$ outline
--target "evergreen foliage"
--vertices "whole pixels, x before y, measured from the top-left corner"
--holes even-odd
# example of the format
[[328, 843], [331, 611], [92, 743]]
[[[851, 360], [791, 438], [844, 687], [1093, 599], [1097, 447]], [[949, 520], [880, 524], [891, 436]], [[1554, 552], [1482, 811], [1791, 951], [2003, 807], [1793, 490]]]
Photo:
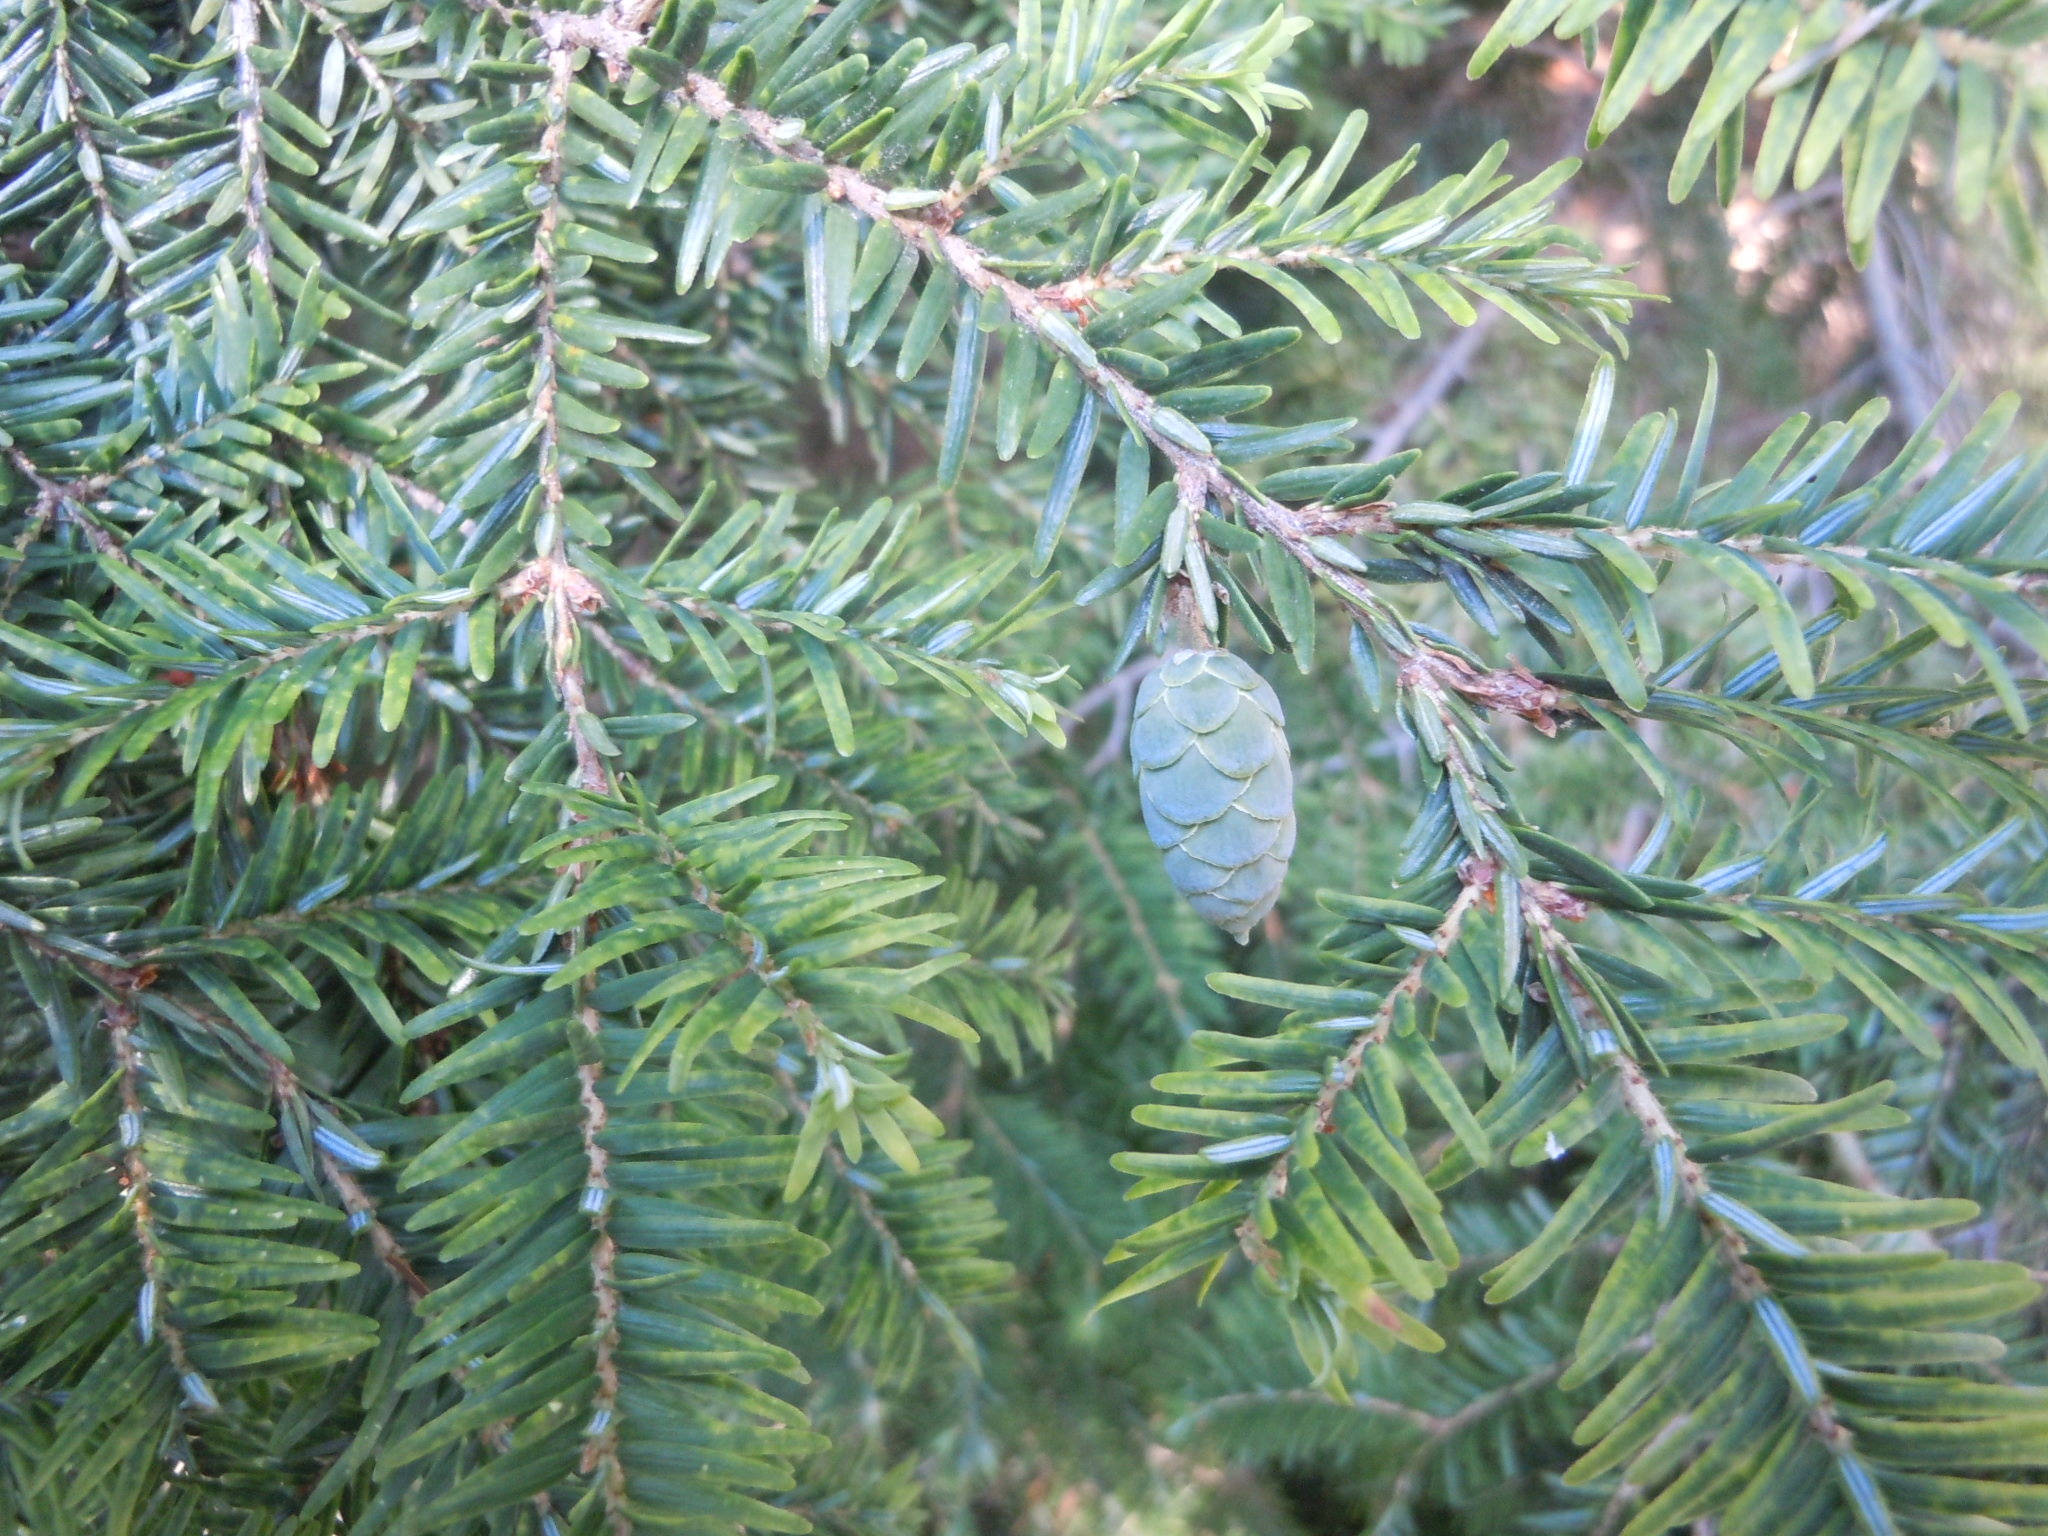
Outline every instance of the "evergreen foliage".
[[[1328, 110], [1342, 58], [1420, 61], [1458, 14], [1435, 4], [843, 1], [7, 0], [0, 7], [0, 939], [0, 1527], [25, 1533], [901, 1533], [1028, 1524], [1049, 1486], [1159, 1529], [1317, 1526], [1303, 1479], [1381, 1532], [1993, 1533], [2048, 1530], [2048, 1413], [2034, 1319], [2048, 993], [2048, 797], [2041, 785], [2048, 453], [2005, 450], [2018, 406], [2001, 397], [1950, 444], [1874, 404], [1717, 446], [1718, 372], [1697, 407], [1613, 422], [1635, 284], [1556, 211], [1576, 164], [1511, 175], [1506, 143], [1448, 171]], [[1595, 145], [1650, 96], [1683, 89], [1670, 190], [1811, 187], [1840, 165], [1849, 251], [1864, 260], [1920, 149], [1947, 158], [1945, 217], [1998, 215], [2024, 266], [2047, 153], [2031, 5], [1511, 0], [1469, 59], [1475, 73], [1550, 31], [1604, 58]], [[1592, 368], [1576, 427], [1459, 483], [1331, 410], [1314, 369], [1487, 311]], [[1261, 1469], [1257, 1492], [1200, 1490], [1213, 1461]]]

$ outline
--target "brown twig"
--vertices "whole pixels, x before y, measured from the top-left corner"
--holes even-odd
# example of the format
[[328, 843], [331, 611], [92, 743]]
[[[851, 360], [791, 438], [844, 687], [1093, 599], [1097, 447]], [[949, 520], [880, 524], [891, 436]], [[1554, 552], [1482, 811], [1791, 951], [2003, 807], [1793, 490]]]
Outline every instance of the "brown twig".
[[1571, 1364], [1569, 1356], [1552, 1361], [1525, 1376], [1476, 1397], [1451, 1415], [1433, 1418], [1433, 1425], [1424, 1440], [1405, 1460], [1389, 1493], [1389, 1509], [1404, 1508], [1415, 1496], [1428, 1463], [1443, 1444], [1468, 1427], [1487, 1418], [1514, 1401], [1553, 1384]]
[[[143, 1059], [133, 1033], [137, 1019], [131, 997], [157, 980], [159, 972], [153, 964], [112, 965], [78, 956], [31, 930], [16, 935], [43, 956], [76, 969], [109, 998], [104, 1016], [121, 1076], [123, 1175], [142, 1253], [147, 1290], [137, 1312], [146, 1330], [162, 1336], [189, 1400], [202, 1409], [215, 1405], [211, 1388], [189, 1363], [182, 1334], [162, 1314], [161, 1249], [156, 1241], [149, 1171], [144, 1153], [145, 1106], [139, 1089]], [[320, 1171], [349, 1214], [351, 1231], [364, 1234], [381, 1264], [415, 1305], [431, 1291], [431, 1285], [418, 1273], [401, 1241], [379, 1217], [375, 1202], [349, 1170], [323, 1148], [315, 1148]], [[187, 1007], [187, 1012], [261, 1061], [272, 1092], [280, 1101], [305, 1099], [305, 1091], [293, 1068], [225, 1017], [205, 1009]], [[493, 1424], [479, 1435], [496, 1454], [508, 1454], [513, 1446], [505, 1424]], [[556, 1510], [546, 1490], [530, 1496], [534, 1508], [552, 1520]], [[461, 1381], [469, 1372], [459, 1365], [451, 1373]]]
[[[1112, 404], [1170, 463], [1183, 490], [1237, 509], [1251, 527], [1274, 535], [1298, 560], [1325, 575], [1329, 567], [1307, 541], [1328, 531], [1312, 509], [1291, 509], [1258, 492], [1222, 464], [1196, 427], [1099, 357], [1067, 316], [1073, 301], [1057, 288], [1035, 289], [997, 270], [990, 256], [953, 229], [950, 210], [894, 207], [890, 192], [849, 166], [829, 161], [821, 149], [766, 111], [734, 103], [718, 80], [692, 71], [677, 96], [716, 122], [736, 122], [754, 147], [776, 158], [817, 166], [826, 173], [825, 194], [877, 222], [889, 223], [932, 260], [946, 267], [977, 294], [999, 294], [1017, 322], [1069, 362], [1094, 391]], [[550, 13], [545, 24], [556, 36], [574, 39], [611, 60], [622, 60], [640, 40], [604, 16], [578, 17]], [[1352, 598], [1381, 613], [1385, 606], [1365, 588], [1344, 584]]]
[[[551, 679], [575, 762], [574, 785], [588, 795], [608, 795], [613, 788], [612, 776], [597, 742], [581, 654], [583, 620], [603, 610], [603, 592], [568, 559], [559, 403], [562, 341], [555, 319], [558, 303], [557, 239], [560, 225], [569, 101], [578, 49], [560, 18], [542, 17], [536, 29], [547, 45], [547, 123], [539, 143], [537, 187], [545, 193], [530, 249], [542, 289], [534, 320], [538, 340], [531, 411], [538, 424], [538, 471], [542, 507], [536, 557], [499, 588], [508, 608], [530, 600], [539, 603]], [[587, 1058], [578, 1065], [581, 1143], [586, 1167], [583, 1205], [594, 1234], [589, 1266], [594, 1319], [592, 1335], [596, 1384], [581, 1459], [581, 1471], [597, 1475], [607, 1525], [615, 1536], [630, 1536], [634, 1525], [626, 1509], [626, 1474], [620, 1453], [621, 1378], [618, 1364], [621, 1304], [616, 1275], [618, 1246], [609, 1229], [611, 1196], [608, 1153], [602, 1143], [609, 1112], [602, 1093], [601, 1013], [588, 999], [595, 978], [586, 977], [579, 989], [578, 1020], [589, 1038]], [[566, 935], [572, 952], [589, 940], [589, 922]], [[573, 882], [579, 886], [592, 870], [588, 863], [572, 866]]]
[[1437, 1433], [1446, 1422], [1446, 1418], [1406, 1403], [1363, 1393], [1350, 1393], [1340, 1400], [1316, 1388], [1279, 1389], [1255, 1390], [1225, 1394], [1202, 1402], [1179, 1422], [1176, 1428], [1191, 1428], [1221, 1413], [1278, 1404], [1305, 1410], [1345, 1407], [1365, 1415], [1399, 1420], [1427, 1435]]
[[[379, 1217], [375, 1202], [350, 1171], [324, 1147], [314, 1148], [321, 1173], [349, 1213], [351, 1231], [365, 1236], [378, 1260], [415, 1305], [431, 1291], [430, 1285], [420, 1276], [399, 1239]], [[255, 1043], [249, 1042], [265, 1059], [272, 1093], [279, 1101], [303, 1103], [305, 1096], [299, 1079], [290, 1065]]]
[[42, 529], [58, 517], [74, 522], [97, 552], [125, 559], [125, 552], [111, 534], [84, 508], [84, 498], [96, 493], [118, 477], [119, 472], [70, 482], [47, 476], [20, 447], [10, 445], [6, 451], [10, 463], [35, 486], [37, 493], [29, 528], [16, 545], [16, 561], [21, 560]]
[[[861, 1180], [854, 1176], [854, 1166], [835, 1141], [828, 1141], [823, 1156], [864, 1224], [874, 1233], [888, 1264], [942, 1325], [958, 1326], [950, 1312], [934, 1291]], [[813, 1112], [811, 1100], [803, 1094], [791, 1074], [778, 1064], [771, 1070], [793, 1115], [801, 1122]]]
[[1106, 702], [1113, 706], [1111, 724], [1102, 742], [1084, 765], [1083, 772], [1091, 776], [1109, 769], [1119, 762], [1124, 751], [1132, 718], [1135, 695], [1144, 678], [1161, 663], [1158, 656], [1145, 656], [1131, 663], [1110, 678], [1083, 693], [1065, 712], [1078, 720], [1087, 718]]

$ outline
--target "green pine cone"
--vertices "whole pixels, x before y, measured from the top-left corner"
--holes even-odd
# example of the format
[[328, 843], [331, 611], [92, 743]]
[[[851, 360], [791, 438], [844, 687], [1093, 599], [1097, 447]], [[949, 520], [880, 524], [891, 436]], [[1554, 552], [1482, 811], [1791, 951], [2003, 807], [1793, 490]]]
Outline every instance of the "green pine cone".
[[1271, 687], [1236, 656], [1220, 650], [1178, 649], [1145, 678], [1138, 692], [1130, 742], [1145, 824], [1154, 844], [1164, 852], [1167, 874], [1197, 912], [1243, 941], [1278, 898], [1296, 838], [1290, 760], [1282, 710]]

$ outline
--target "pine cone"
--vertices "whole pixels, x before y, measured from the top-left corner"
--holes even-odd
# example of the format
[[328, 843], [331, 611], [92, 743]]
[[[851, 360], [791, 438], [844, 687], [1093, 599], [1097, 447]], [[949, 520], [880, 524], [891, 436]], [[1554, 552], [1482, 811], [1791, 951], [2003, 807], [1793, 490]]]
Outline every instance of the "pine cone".
[[1247, 943], [1250, 930], [1277, 900], [1296, 838], [1290, 760], [1281, 707], [1271, 687], [1238, 658], [1224, 650], [1178, 649], [1144, 680], [1137, 695], [1131, 750], [1145, 824], [1153, 842], [1164, 852], [1167, 875], [1202, 916]]

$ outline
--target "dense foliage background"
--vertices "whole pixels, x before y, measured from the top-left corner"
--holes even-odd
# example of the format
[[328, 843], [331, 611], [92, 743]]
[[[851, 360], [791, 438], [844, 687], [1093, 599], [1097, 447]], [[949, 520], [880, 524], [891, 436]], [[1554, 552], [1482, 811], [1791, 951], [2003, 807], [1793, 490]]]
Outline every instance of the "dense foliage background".
[[[25, 1533], [1230, 1532], [2020, 1532], [2048, 1530], [2041, 1318], [2048, 824], [2039, 775], [2048, 529], [2042, 362], [2040, 203], [2048, 146], [2038, 3], [1515, 0], [1499, 15], [1423, 0], [501, 4], [501, 0], [0, 0], [0, 938], [0, 1527]], [[1286, 707], [1300, 841], [1282, 900], [1242, 951], [1187, 908], [1147, 835], [1126, 757], [1134, 694], [1157, 653], [1209, 639], [1254, 664]]]

